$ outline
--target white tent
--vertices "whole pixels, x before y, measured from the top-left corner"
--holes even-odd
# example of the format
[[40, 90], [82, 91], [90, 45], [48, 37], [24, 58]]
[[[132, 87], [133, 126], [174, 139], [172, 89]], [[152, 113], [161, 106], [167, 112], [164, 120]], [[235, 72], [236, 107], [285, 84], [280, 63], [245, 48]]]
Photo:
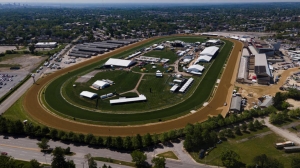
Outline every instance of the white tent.
[[187, 70], [187, 72], [193, 72], [191, 71], [198, 72], [202, 72], [204, 69], [204, 67], [200, 65], [196, 65], [198, 64], [190, 66]]
[[200, 57], [201, 55], [214, 56], [216, 54], [219, 49], [220, 48], [215, 46], [211, 46], [206, 48], [200, 53]]
[[102, 80], [96, 80], [98, 81], [94, 82], [92, 86], [97, 89], [102, 89], [109, 86], [110, 84], [109, 83]]
[[157, 69], [156, 76], [157, 77], [162, 77], [164, 75], [158, 70]]
[[99, 96], [95, 93], [94, 93], [87, 91], [82, 91], [80, 94], [81, 97], [84, 97], [92, 99], [93, 98]]
[[211, 56], [203, 55], [201, 56], [197, 59], [195, 63], [202, 62], [210, 62], [212, 58]]
[[134, 64], [136, 62], [132, 60], [117, 59], [115, 58], [111, 58], [103, 65], [107, 65], [121, 67], [128, 67]]
[[161, 45], [156, 47], [155, 46], [155, 50], [163, 50], [164, 48], [165, 47]]
[[132, 102], [145, 101], [148, 99], [143, 95], [141, 95], [143, 94], [139, 95], [139, 97], [127, 98], [123, 97], [125, 98], [113, 99], [115, 100], [110, 100], [110, 104], [119, 104]]

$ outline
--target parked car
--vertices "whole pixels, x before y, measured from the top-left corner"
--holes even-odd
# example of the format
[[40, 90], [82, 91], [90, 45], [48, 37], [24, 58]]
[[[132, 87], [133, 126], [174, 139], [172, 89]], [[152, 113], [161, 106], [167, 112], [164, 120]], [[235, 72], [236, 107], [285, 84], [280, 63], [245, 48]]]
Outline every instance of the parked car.
[[8, 136], [4, 136], [3, 139], [9, 139], [9, 137]]
[[6, 157], [7, 153], [5, 152], [1, 152], [1, 155], [5, 155]]

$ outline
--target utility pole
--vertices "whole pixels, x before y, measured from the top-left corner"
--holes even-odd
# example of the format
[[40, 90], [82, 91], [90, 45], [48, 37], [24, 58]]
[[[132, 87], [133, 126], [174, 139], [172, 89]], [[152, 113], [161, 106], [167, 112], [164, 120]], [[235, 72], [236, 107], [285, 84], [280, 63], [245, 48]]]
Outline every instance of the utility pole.
[[35, 83], [35, 74], [33, 73], [32, 72], [31, 76], [33, 80], [34, 85]]

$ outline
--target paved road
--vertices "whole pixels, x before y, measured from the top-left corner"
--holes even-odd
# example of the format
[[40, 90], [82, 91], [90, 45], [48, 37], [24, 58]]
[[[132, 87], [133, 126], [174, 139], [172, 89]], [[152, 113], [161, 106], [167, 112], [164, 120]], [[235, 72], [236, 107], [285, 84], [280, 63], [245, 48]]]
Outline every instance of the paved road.
[[295, 133], [288, 131], [290, 130], [280, 128], [273, 125], [269, 123], [269, 117], [267, 117], [263, 120], [265, 121], [265, 125], [268, 127], [274, 132], [284, 138], [288, 140], [292, 141], [297, 144], [300, 145], [300, 139]]
[[[6, 152], [14, 158], [24, 160], [28, 160], [35, 159], [42, 163], [51, 163], [52, 156], [48, 154], [45, 155], [41, 152], [36, 144], [39, 141], [35, 139], [23, 138], [17, 138], [9, 137], [9, 139], [3, 139], [3, 136], [0, 136], [1, 141], [0, 144], [0, 151]], [[126, 161], [131, 161], [131, 157], [130, 154], [125, 152], [121, 153], [117, 151], [113, 151], [106, 149], [102, 148], [96, 149], [85, 145], [81, 145], [77, 146], [72, 144], [65, 144], [58, 141], [54, 141], [50, 140], [49, 143], [50, 147], [55, 148], [56, 146], [60, 146], [64, 148], [70, 147], [72, 152], [76, 153], [74, 156], [66, 157], [74, 161], [77, 167], [83, 167], [83, 163], [87, 168], [87, 164], [85, 162], [84, 157], [88, 152], [93, 156], [109, 157], [114, 159]], [[179, 143], [173, 143], [174, 147], [157, 148], [154, 150], [146, 152], [148, 159], [147, 160], [150, 164], [155, 152], [155, 154], [167, 151], [174, 151], [178, 157], [179, 161], [168, 159], [166, 161], [166, 166], [170, 168], [204, 168], [209, 166], [205, 165], [201, 165], [193, 161], [189, 155], [183, 150], [183, 140]], [[126, 168], [127, 166], [112, 164], [108, 163], [114, 168]], [[102, 166], [105, 162], [98, 162], [98, 166]]]

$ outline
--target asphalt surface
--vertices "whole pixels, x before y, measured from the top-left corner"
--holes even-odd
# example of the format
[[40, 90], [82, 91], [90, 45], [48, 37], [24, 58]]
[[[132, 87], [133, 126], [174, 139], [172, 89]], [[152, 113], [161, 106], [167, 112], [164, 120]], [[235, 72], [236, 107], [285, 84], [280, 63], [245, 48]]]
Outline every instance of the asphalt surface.
[[234, 73], [239, 54], [243, 46], [242, 42], [230, 39], [226, 39], [234, 42], [234, 47], [219, 84], [214, 96], [209, 103], [209, 105], [202, 108], [195, 113], [191, 114], [175, 119], [164, 122], [144, 125], [130, 126], [115, 126], [93, 125], [75, 122], [58, 116], [48, 111], [40, 104], [38, 96], [40, 91], [50, 82], [56, 77], [73, 70], [116, 54], [150, 41], [153, 39], [148, 39], [138, 43], [118, 49], [102, 56], [93, 58], [86, 61], [61, 70], [47, 76], [39, 80], [37, 85], [33, 85], [26, 94], [23, 104], [24, 108], [34, 119], [43, 124], [53, 128], [69, 131], [84, 133], [91, 133], [95, 135], [108, 136], [124, 136], [136, 134], [157, 133], [165, 132], [174, 129], [182, 128], [189, 123], [193, 123], [205, 121], [209, 115], [217, 115], [222, 113], [222, 109], [218, 109], [219, 107], [223, 107], [227, 97], [228, 89], [232, 87], [231, 79]]
[[[9, 139], [3, 139], [3, 136], [0, 136], [1, 141], [0, 144], [0, 151], [9, 153], [7, 154], [17, 159], [24, 160], [28, 160], [35, 159], [41, 163], [51, 164], [52, 157], [51, 154], [45, 154], [41, 152], [37, 145], [39, 141], [35, 139], [23, 138], [20, 137], [18, 138], [9, 137]], [[67, 159], [73, 160], [77, 167], [87, 167], [86, 161], [83, 156], [89, 153], [94, 157], [105, 157], [120, 160], [131, 162], [131, 157], [129, 153], [124, 152], [112, 151], [108, 149], [102, 148], [93, 148], [85, 145], [81, 146], [80, 145], [76, 146], [72, 144], [66, 144], [59, 141], [54, 141], [50, 140], [49, 143], [50, 147], [53, 148], [60, 146], [60, 147], [65, 148], [70, 147], [71, 151], [76, 154], [72, 156], [66, 156]], [[153, 149], [147, 153], [147, 160], [151, 165], [151, 161], [154, 155], [160, 153], [167, 151], [173, 151], [178, 155], [179, 160], [166, 159], [166, 167], [173, 168], [200, 168], [211, 167], [207, 165], [202, 165], [197, 163], [193, 161], [189, 155], [183, 151], [183, 140], [179, 143], [174, 143], [172, 147], [163, 147]], [[102, 162], [97, 162], [99, 167], [103, 165], [103, 164], [110, 165], [114, 168], [127, 168], [128, 166], [114, 164]]]

